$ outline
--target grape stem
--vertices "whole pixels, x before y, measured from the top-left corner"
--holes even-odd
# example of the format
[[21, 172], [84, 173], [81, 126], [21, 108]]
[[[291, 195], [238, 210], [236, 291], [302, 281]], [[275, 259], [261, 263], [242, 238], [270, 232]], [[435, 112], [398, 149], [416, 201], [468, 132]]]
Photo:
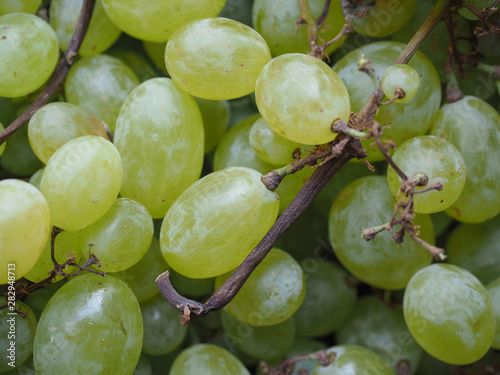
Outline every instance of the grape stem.
[[479, 20], [482, 26], [475, 27], [474, 34], [479, 37], [486, 34], [490, 31], [496, 33], [500, 31], [496, 25], [488, 22], [488, 17], [491, 12], [497, 11], [500, 4], [500, 0], [497, 0], [493, 6], [479, 10], [470, 5], [465, 4], [461, 1], [454, 1], [454, 5], [458, 6], [456, 7], [466, 8], [474, 14]]
[[456, 39], [454, 31], [455, 26], [450, 11], [448, 10], [445, 17], [445, 22], [450, 43], [445, 68], [445, 72], [447, 83], [446, 99], [447, 103], [452, 103], [461, 100], [465, 94], [460, 90], [455, 73], [455, 66], [462, 77], [465, 73], [460, 56], [460, 52], [456, 45]]
[[82, 43], [88, 28], [96, 0], [84, 0], [80, 16], [76, 25], [75, 30], [69, 45], [64, 55], [56, 66], [55, 70], [44, 89], [30, 106], [0, 134], [0, 145], [4, 143], [7, 139], [29, 121], [39, 108], [46, 104], [56, 91], [67, 74], [75, 58]]
[[500, 81], [500, 65], [493, 66], [482, 63], [478, 63], [477, 66], [478, 69], [484, 72], [489, 74], [496, 80]]

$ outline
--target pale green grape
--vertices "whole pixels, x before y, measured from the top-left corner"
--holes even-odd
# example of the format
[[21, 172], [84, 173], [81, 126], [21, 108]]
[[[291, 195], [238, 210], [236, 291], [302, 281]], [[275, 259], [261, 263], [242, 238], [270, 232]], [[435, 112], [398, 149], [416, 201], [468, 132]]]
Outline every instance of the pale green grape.
[[310, 375], [356, 375], [360, 374], [373, 375], [394, 375], [394, 373], [388, 365], [376, 354], [372, 351], [356, 345], [340, 345], [329, 348], [326, 352], [330, 353], [337, 353], [333, 363], [325, 367], [317, 363]]
[[117, 118], [120, 110], [128, 94], [139, 84], [139, 80], [131, 69], [119, 59], [106, 55], [99, 55], [80, 60], [73, 65], [66, 78], [65, 89], [66, 99], [70, 103], [80, 106], [96, 116], [107, 124], [112, 132], [114, 131]]
[[415, 274], [408, 284], [405, 292], [403, 304], [406, 323], [412, 335], [422, 348], [433, 356], [447, 363], [459, 365], [472, 363], [481, 358], [488, 350], [493, 340], [495, 323], [495, 316], [485, 288], [471, 273], [459, 267], [445, 264], [434, 264], [423, 269]]
[[163, 355], [173, 351], [182, 344], [187, 332], [187, 328], [180, 324], [179, 317], [179, 311], [173, 307], [160, 295], [159, 295], [141, 304], [141, 308], [144, 328], [144, 338], [142, 348], [144, 353], [152, 355]]
[[214, 149], [225, 133], [229, 124], [230, 108], [227, 101], [215, 101], [198, 98], [195, 98], [201, 114], [203, 121], [205, 138], [204, 149], [205, 154]]
[[29, 182], [31, 184], [37, 188], [38, 189], [40, 189], [40, 185], [44, 170], [44, 168], [41, 168], [38, 170], [30, 177]]
[[166, 42], [159, 42], [143, 41], [143, 46], [146, 53], [152, 62], [164, 72], [168, 74], [165, 64], [165, 56]]
[[7, 97], [19, 97], [30, 93], [42, 86], [52, 73], [57, 63], [59, 52], [57, 37], [49, 25], [40, 18], [30, 14], [22, 13], [12, 13], [0, 16], [0, 23], [2, 27], [0, 50], [2, 73], [0, 77], [0, 96]]
[[0, 268], [5, 271], [0, 273], [0, 284], [6, 284], [22, 277], [35, 265], [43, 250], [49, 233], [50, 215], [49, 206], [46, 199], [35, 187], [24, 181], [12, 179], [0, 180]]
[[175, 289], [181, 294], [193, 297], [199, 297], [210, 294], [213, 290], [214, 286], [214, 278], [200, 279], [192, 279], [184, 276], [172, 270], [170, 273], [170, 280]]
[[139, 302], [143, 302], [155, 296], [159, 291], [155, 283], [155, 281], [159, 274], [160, 274], [171, 269], [170, 268], [165, 261], [162, 255], [158, 239], [153, 236], [150, 247], [144, 256], [134, 265], [120, 272], [112, 273], [112, 275], [117, 277], [126, 282], [136, 296]]
[[332, 263], [326, 262], [317, 262], [315, 269], [310, 272], [306, 273], [306, 292], [304, 301], [294, 316], [296, 322], [297, 334], [300, 337], [305, 337], [310, 338], [324, 336], [342, 328], [353, 312], [357, 296], [356, 289], [352, 286], [348, 285], [346, 272], [338, 266]]
[[89, 135], [80, 137], [68, 142], [56, 151], [47, 164], [43, 174], [40, 189], [49, 204], [51, 215], [51, 224], [66, 230], [73, 231], [83, 228], [93, 223], [103, 216], [112, 205], [120, 189], [122, 181], [122, 164], [119, 153], [112, 143], [98, 136]]
[[[439, 78], [436, 69], [425, 55], [418, 51], [408, 63], [420, 76], [420, 85], [413, 99], [406, 103], [393, 103], [389, 105], [380, 107], [378, 112], [373, 118], [382, 125], [390, 125], [389, 128], [384, 129], [382, 139], [394, 141], [398, 145], [404, 141], [415, 136], [425, 134], [431, 126], [431, 122], [439, 107], [441, 99], [441, 90]], [[358, 61], [361, 54], [370, 59], [378, 77], [382, 77], [383, 73], [391, 66], [404, 48], [406, 44], [394, 42], [384, 41], [369, 44], [349, 53], [338, 62], [333, 67], [346, 86], [351, 102], [351, 108], [356, 113], [362, 108], [376, 87], [371, 78], [359, 70]], [[384, 159], [377, 146], [373, 144], [373, 140], [363, 140], [362, 145], [368, 152], [368, 161], [378, 161]]]
[[252, 126], [249, 136], [249, 142], [258, 157], [268, 163], [277, 165], [289, 163], [293, 161], [293, 152], [302, 145], [301, 144], [288, 140], [272, 130], [263, 118], [259, 118]]
[[[410, 179], [422, 172], [429, 178], [426, 186], [417, 186], [414, 190], [419, 191], [439, 181], [443, 182], [443, 189], [439, 191], [435, 190], [420, 194], [414, 195], [414, 208], [416, 213], [433, 213], [445, 210], [456, 201], [462, 192], [466, 183], [466, 172], [464, 160], [456, 147], [444, 139], [434, 136], [420, 136], [411, 139], [400, 145], [392, 157], [394, 161], [398, 166]], [[388, 185], [393, 195], [397, 198], [402, 198], [398, 192], [401, 187], [401, 179], [390, 165], [387, 172]]]
[[[471, 6], [480, 11], [481, 11], [485, 8], [491, 7], [497, 2], [494, 0], [464, 0], [464, 3]], [[471, 11], [466, 8], [462, 8], [460, 9], [459, 10], [459, 14], [463, 16], [465, 18], [471, 20], [478, 20], [477, 16], [472, 13]]]
[[266, 65], [258, 77], [255, 90], [257, 105], [262, 116], [273, 130], [287, 139], [303, 144], [322, 144], [333, 140], [336, 135], [330, 130], [333, 120], [340, 118], [347, 123], [350, 115], [350, 103], [348, 93], [342, 81], [330, 67], [320, 60], [310, 55], [293, 53], [282, 55], [274, 59]]
[[104, 9], [113, 22], [117, 26], [128, 34], [138, 39], [156, 42], [166, 42], [171, 37], [173, 32], [183, 25], [193, 20], [216, 16], [224, 6], [225, 0], [158, 0], [153, 2], [149, 1], [125, 0], [103, 0]]
[[175, 360], [168, 375], [214, 374], [251, 375], [245, 367], [236, 357], [226, 350], [217, 346], [209, 344], [196, 344], [182, 351]]
[[154, 78], [157, 76], [156, 72], [152, 65], [142, 55], [131, 50], [119, 48], [114, 48], [105, 52], [111, 56], [119, 59], [123, 61], [126, 65], [130, 67], [138, 78], [141, 83], [149, 79]]
[[0, 4], [0, 16], [10, 13], [24, 13], [35, 14], [39, 8], [42, 2], [41, 0], [3, 0]]
[[285, 177], [279, 185], [276, 191], [280, 198], [280, 214], [288, 207], [300, 190], [311, 176], [314, 172], [314, 169], [307, 166], [301, 170]]
[[[431, 256], [427, 250], [406, 236], [402, 244], [397, 244], [392, 238], [392, 233], [388, 231], [381, 232], [371, 241], [367, 241], [361, 237], [362, 229], [384, 224], [390, 221], [393, 213], [395, 201], [387, 185], [385, 177], [379, 176], [369, 176], [357, 180], [350, 184], [339, 194], [332, 207], [329, 220], [329, 238], [335, 253], [343, 265], [358, 278], [371, 285], [381, 288], [395, 290], [404, 288], [415, 272], [428, 265], [431, 260]], [[420, 238], [433, 245], [434, 241], [432, 222], [428, 215], [416, 215], [412, 224], [420, 226]]]
[[274, 325], [257, 327], [245, 324], [235, 319], [223, 311], [221, 316], [223, 328], [225, 332], [223, 336], [230, 350], [234, 346], [243, 352], [255, 358], [266, 361], [274, 360], [278, 359], [287, 353], [291, 346], [294, 340], [296, 331], [294, 319], [292, 318], [280, 323]]
[[[299, 338], [294, 341], [291, 348], [287, 354], [287, 358], [293, 358], [299, 356], [311, 354], [327, 348], [323, 342], [314, 340], [302, 339]], [[302, 375], [298, 372], [302, 369], [308, 371], [308, 375], [312, 371], [316, 363], [316, 360], [303, 360], [296, 363], [293, 372], [289, 375]]]
[[494, 311], [496, 323], [495, 334], [493, 342], [492, 347], [496, 349], [500, 349], [500, 278], [497, 278], [494, 280], [485, 287], [488, 293], [490, 301]]
[[112, 276], [103, 277], [90, 273], [85, 273], [69, 281], [54, 294], [48, 303], [39, 321], [34, 341], [34, 362], [37, 373], [44, 374], [131, 374], [138, 362], [141, 351], [143, 336], [143, 326], [140, 307], [133, 293], [124, 282]]
[[[121, 31], [111, 22], [103, 8], [102, 0], [96, 0], [89, 26], [78, 52], [80, 56], [85, 57], [93, 56], [101, 53], [105, 51], [119, 38]], [[50, 4], [50, 24], [56, 33], [59, 43], [60, 49], [64, 52], [69, 45], [82, 9], [83, 0], [53, 0]]]
[[[254, 326], [268, 326], [280, 323], [290, 318], [301, 305], [305, 295], [305, 285], [304, 274], [298, 263], [288, 253], [273, 247], [261, 263], [254, 270], [239, 292], [225, 308], [226, 312], [241, 322]], [[219, 288], [231, 275], [232, 271], [217, 277], [215, 281], [215, 289]]]
[[[272, 55], [276, 56], [287, 53], [304, 53], [309, 52], [311, 48], [309, 44], [306, 24], [297, 29], [297, 21], [301, 16], [300, 5], [298, 1], [292, 0], [282, 0], [276, 1], [257, 0], [253, 2], [252, 15], [252, 22], [255, 28], [264, 38], [270, 47]], [[340, 31], [344, 24], [344, 18], [342, 13], [340, 0], [334, 0], [330, 5], [329, 11], [322, 27], [318, 31], [319, 40], [328, 41], [334, 38]], [[320, 0], [309, 0], [308, 3], [312, 13], [315, 17], [319, 17], [323, 10], [324, 6], [324, 1]], [[331, 54], [343, 44], [346, 38], [345, 37], [326, 49], [327, 54]]]
[[139, 360], [136, 366], [132, 375], [153, 375], [153, 371], [151, 362], [150, 361], [147, 356], [143, 353], [140, 354]]
[[132, 91], [126, 100], [118, 117], [114, 140], [123, 160], [124, 176], [122, 188], [120, 192], [121, 196], [133, 199], [144, 205], [154, 218], [162, 218], [172, 204], [184, 190], [199, 178], [203, 162], [203, 144], [204, 140], [202, 119], [194, 99], [176, 87], [169, 78], [155, 78], [145, 82]]
[[233, 20], [222, 18], [208, 18], [202, 20], [194, 21], [179, 28], [172, 36], [167, 45], [165, 53], [165, 61], [168, 72], [176, 84], [185, 91], [195, 96], [207, 99], [215, 100], [234, 99], [248, 94], [254, 91], [257, 78], [261, 70], [271, 59], [269, 48], [263, 38], [253, 29], [243, 24]]
[[233, 167], [212, 173], [192, 184], [174, 203], [166, 214], [161, 228], [160, 243], [165, 260], [178, 273], [191, 278], [207, 278], [220, 275], [238, 266], [274, 224], [279, 210], [279, 202], [277, 194], [268, 190], [260, 180], [261, 176], [256, 170], [240, 167]]
[[402, 103], [410, 101], [414, 96], [420, 84], [420, 80], [417, 72], [410, 66], [406, 64], [397, 64], [389, 67], [385, 72], [382, 78], [381, 83], [382, 89], [386, 97], [391, 100], [394, 98], [396, 89], [402, 89], [405, 95], [404, 97], [396, 100], [395, 102]]
[[403, 314], [401, 310], [392, 309], [374, 296], [367, 296], [358, 301], [349, 319], [339, 330], [336, 336], [339, 342], [343, 344], [357, 345], [371, 350], [377, 354], [396, 372], [398, 363], [404, 360], [408, 361], [410, 367], [411, 375], [415, 373], [419, 365], [423, 351], [413, 339], [406, 325]]
[[469, 223], [478, 223], [494, 217], [500, 212], [500, 201], [497, 194], [500, 189], [500, 115], [487, 102], [472, 96], [466, 96], [461, 100], [443, 105], [435, 117], [431, 133], [447, 140], [456, 147], [464, 159], [467, 175], [465, 186], [459, 199], [445, 212], [458, 221]]
[[78, 137], [86, 135], [97, 135], [109, 140], [105, 127], [99, 120], [84, 109], [75, 105], [67, 103], [57, 102], [48, 104], [40, 108], [30, 120], [28, 128], [28, 135], [31, 147], [39, 159], [45, 164], [57, 149], [67, 142]]
[[[4, 141], [4, 143], [0, 145], [0, 156], [2, 155], [5, 149], [6, 144]], [[4, 127], [2, 123], [0, 121], [0, 133], [4, 131]]]
[[[80, 248], [81, 236], [80, 231], [68, 232], [65, 231], [58, 234], [55, 241], [54, 250], [54, 257], [59, 264], [64, 264], [69, 257], [74, 257], [76, 262], [79, 262], [82, 253]], [[51, 228], [45, 247], [40, 257], [34, 266], [24, 277], [33, 282], [38, 282], [49, 277], [49, 271], [54, 269], [54, 265], [51, 256], [51, 236], [52, 228]], [[69, 266], [63, 271], [69, 274], [76, 272], [79, 268], [71, 266]], [[58, 281], [63, 279], [63, 276], [57, 276], [53, 281]]]
[[[30, 356], [33, 350], [33, 345], [37, 324], [37, 319], [34, 313], [27, 304], [18, 301], [4, 309], [0, 310], [0, 331], [2, 334], [0, 337], [0, 350], [2, 354], [0, 357], [0, 373], [3, 373], [14, 367], [18, 367], [24, 363]], [[2, 304], [6, 301], [2, 298], [0, 301]], [[19, 311], [21, 314], [16, 313], [15, 310]]]
[[96, 256], [100, 264], [99, 269], [105, 271], [116, 272], [124, 270], [136, 264], [145, 254], [150, 246], [154, 231], [152, 217], [145, 207], [139, 203], [131, 199], [125, 198], [118, 198], [104, 215], [95, 222], [85, 228], [81, 232], [81, 250], [84, 257], [88, 259], [90, 255]]

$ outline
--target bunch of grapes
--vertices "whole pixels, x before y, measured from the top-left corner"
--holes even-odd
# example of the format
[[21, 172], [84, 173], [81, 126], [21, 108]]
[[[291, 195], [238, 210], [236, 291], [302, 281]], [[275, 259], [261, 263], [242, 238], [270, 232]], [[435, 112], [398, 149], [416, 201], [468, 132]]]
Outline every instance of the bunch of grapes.
[[500, 57], [500, 0], [154, 0], [5, 0], [0, 3], [0, 369], [0, 374], [223, 374], [319, 375], [496, 374], [500, 369]]

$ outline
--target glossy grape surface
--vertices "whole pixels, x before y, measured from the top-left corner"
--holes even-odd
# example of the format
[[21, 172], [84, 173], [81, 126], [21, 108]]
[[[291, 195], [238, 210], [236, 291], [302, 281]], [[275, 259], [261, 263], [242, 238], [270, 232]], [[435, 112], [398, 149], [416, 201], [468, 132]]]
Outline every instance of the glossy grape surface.
[[391, 100], [394, 98], [396, 89], [402, 89], [405, 95], [404, 97], [396, 100], [395, 102], [401, 103], [410, 101], [414, 96], [420, 85], [420, 80], [417, 72], [410, 66], [406, 64], [398, 64], [390, 67], [385, 71], [381, 81], [382, 90], [387, 98]]
[[0, 16], [10, 13], [24, 13], [35, 14], [40, 6], [43, 0], [3, 0], [0, 4]]

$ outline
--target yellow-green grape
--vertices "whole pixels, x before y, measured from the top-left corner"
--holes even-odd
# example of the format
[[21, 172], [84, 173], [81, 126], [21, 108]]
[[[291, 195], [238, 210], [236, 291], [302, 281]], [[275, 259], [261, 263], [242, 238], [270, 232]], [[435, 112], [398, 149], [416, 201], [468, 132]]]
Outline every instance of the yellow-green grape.
[[163, 218], [171, 205], [183, 191], [199, 178], [202, 169], [204, 136], [202, 119], [194, 99], [182, 91], [169, 78], [155, 78], [145, 82], [132, 91], [125, 101], [117, 121], [114, 142], [121, 155], [123, 161], [124, 177], [122, 188], [120, 192], [121, 196], [131, 198], [144, 205], [154, 218]]
[[[0, 145], [0, 156], [2, 155], [5, 149], [6, 144], [4, 141], [4, 143]], [[4, 131], [4, 127], [2, 123], [0, 121], [0, 133]]]
[[263, 38], [253, 29], [239, 22], [223, 18], [207, 18], [186, 24], [177, 30], [167, 44], [165, 55], [165, 61], [168, 72], [176, 84], [182, 89], [192, 95], [206, 99], [215, 100], [233, 99], [249, 94], [254, 91], [257, 78], [262, 69], [271, 59], [269, 48]]
[[500, 349], [500, 278], [497, 278], [494, 280], [485, 287], [488, 293], [490, 301], [494, 311], [496, 324], [494, 340], [493, 339], [492, 347], [496, 349]]
[[140, 356], [143, 338], [143, 326], [140, 307], [133, 293], [124, 282], [110, 275], [104, 277], [90, 273], [85, 273], [72, 279], [60, 288], [49, 301], [39, 321], [34, 341], [34, 362], [37, 373], [44, 374], [63, 374], [67, 373], [82, 374], [132, 374]]
[[229, 124], [230, 109], [228, 101], [215, 101], [198, 98], [195, 98], [199, 108], [203, 120], [205, 139], [204, 150], [205, 154], [213, 150], [224, 135]]
[[268, 163], [278, 165], [286, 164], [293, 161], [293, 152], [302, 145], [298, 143], [288, 140], [272, 130], [263, 118], [259, 118], [252, 126], [249, 136], [249, 142], [258, 157]]
[[174, 203], [166, 214], [161, 228], [160, 243], [165, 260], [178, 273], [191, 278], [208, 278], [226, 273], [239, 265], [273, 225], [279, 211], [279, 199], [277, 194], [268, 190], [261, 181], [261, 174], [251, 168], [233, 167], [212, 173], [192, 184]]
[[35, 265], [43, 250], [49, 233], [50, 219], [50, 213], [47, 201], [40, 191], [28, 183], [21, 180], [9, 179], [0, 181], [0, 266], [4, 271], [0, 273], [0, 284], [5, 284], [23, 277]]
[[229, 348], [236, 347], [244, 353], [258, 359], [266, 361], [274, 361], [278, 360], [288, 352], [295, 338], [296, 331], [295, 326], [295, 320], [291, 318], [275, 325], [255, 327], [241, 322], [232, 317], [223, 310], [221, 317], [225, 341]]
[[99, 55], [92, 57], [83, 59], [75, 63], [70, 70], [66, 79], [65, 88], [66, 99], [70, 103], [80, 106], [96, 116], [107, 124], [112, 132], [114, 131], [117, 118], [120, 110], [128, 94], [139, 84], [139, 80], [131, 69], [119, 59], [106, 55]]
[[481, 358], [491, 346], [495, 332], [495, 316], [485, 287], [469, 272], [457, 266], [446, 264], [434, 264], [423, 269], [416, 273], [409, 282], [404, 294], [403, 309], [406, 322], [413, 337], [424, 350], [438, 359], [451, 364], [462, 365], [474, 362]]
[[2, 73], [0, 77], [0, 96], [9, 98], [22, 96], [30, 93], [41, 87], [51, 75], [56, 66], [59, 55], [59, 50], [57, 38], [51, 27], [39, 17], [24, 13], [12, 13], [0, 16], [0, 23], [2, 30], [0, 37], [0, 63], [2, 67]]
[[30, 178], [28, 182], [32, 185], [36, 187], [38, 189], [40, 189], [40, 185], [43, 174], [44, 168], [41, 168], [35, 172]]
[[158, 42], [143, 41], [143, 46], [146, 53], [152, 62], [164, 72], [168, 74], [165, 64], [165, 57], [166, 43], [162, 42], [158, 43]]
[[88, 112], [84, 109], [75, 105], [67, 103], [58, 102], [48, 104], [40, 108], [30, 120], [28, 127], [28, 135], [31, 147], [39, 159], [45, 164], [57, 149], [67, 142], [78, 137], [86, 135], [97, 135], [109, 140], [105, 127], [96, 117]]
[[[64, 264], [70, 257], [74, 257], [75, 262], [79, 262], [82, 253], [80, 248], [81, 236], [80, 231], [64, 231], [57, 235], [54, 246], [54, 257], [59, 264]], [[29, 280], [36, 283], [49, 277], [49, 272], [55, 268], [51, 256], [51, 235], [49, 234], [45, 247], [40, 257], [34, 266], [24, 277]], [[76, 272], [79, 268], [72, 266], [67, 266], [63, 271], [69, 274]], [[57, 276], [52, 280], [57, 281], [63, 280], [64, 276]], [[52, 227], [50, 232], [52, 232]]]
[[[272, 55], [276, 56], [287, 53], [306, 53], [310, 51], [310, 47], [307, 32], [307, 27], [304, 25], [297, 29], [297, 20], [301, 18], [301, 11], [299, 2], [294, 0], [278, 0], [271, 1], [261, 0], [257, 0], [253, 2], [252, 15], [252, 22], [256, 30], [264, 37], [270, 48]], [[330, 5], [329, 11], [324, 22], [324, 27], [319, 28], [318, 33], [319, 40], [329, 41], [335, 37], [340, 31], [344, 24], [344, 17], [342, 13], [340, 0], [334, 0]], [[320, 16], [324, 7], [324, 1], [320, 0], [309, 0], [308, 2], [312, 14], [316, 17]], [[344, 42], [346, 38], [344, 36], [341, 40], [333, 44], [326, 49], [327, 54], [330, 54], [337, 50]]]
[[184, 276], [172, 270], [170, 273], [170, 280], [176, 291], [178, 291], [180, 294], [192, 297], [201, 297], [209, 294], [213, 291], [214, 287], [214, 278], [198, 279], [192, 279]]
[[[425, 55], [417, 51], [408, 63], [420, 76], [420, 86], [412, 100], [405, 103], [393, 103], [389, 105], [380, 107], [374, 119], [384, 126], [389, 125], [383, 132], [382, 139], [391, 140], [398, 145], [413, 137], [425, 134], [431, 126], [433, 118], [439, 108], [441, 100], [441, 86], [436, 69]], [[384, 73], [395, 61], [406, 45], [398, 42], [383, 41], [366, 45], [349, 53], [338, 62], [333, 67], [346, 86], [351, 102], [352, 111], [356, 113], [360, 111], [376, 88], [375, 84], [369, 76], [359, 70], [358, 62], [361, 55], [369, 58], [377, 76], [381, 78]], [[368, 152], [368, 161], [379, 161], [384, 159], [377, 146], [373, 144], [373, 140], [363, 140], [362, 145]]]
[[[102, 0], [96, 0], [89, 26], [78, 52], [81, 57], [90, 57], [101, 53], [105, 51], [119, 38], [121, 31], [111, 22], [103, 8], [102, 4]], [[56, 33], [61, 51], [65, 51], [69, 45], [81, 12], [83, 0], [53, 0], [50, 4], [50, 24]]]
[[395, 374], [387, 364], [376, 354], [372, 351], [356, 345], [338, 345], [328, 349], [326, 353], [336, 353], [335, 360], [329, 366], [323, 366], [317, 363], [312, 372], [311, 375], [355, 375], [359, 374], [380, 375], [393, 375]]
[[42, 2], [41, 0], [3, 0], [0, 4], [0, 16], [10, 13], [22, 13], [35, 14], [39, 8]]
[[227, 131], [222, 138], [216, 148], [213, 161], [213, 168], [215, 172], [229, 167], [246, 167], [254, 169], [263, 174], [269, 173], [276, 167], [265, 162], [256, 155], [249, 142], [249, 136], [253, 123], [261, 117], [258, 113], [242, 120]]
[[216, 16], [221, 10], [225, 4], [225, 0], [159, 0], [152, 2], [142, 2], [135, 0], [103, 0], [104, 9], [113, 22], [122, 30], [128, 34], [138, 39], [155, 42], [165, 42], [170, 39], [172, 33], [185, 24], [191, 21]]
[[[425, 185], [414, 187], [417, 192], [439, 181], [443, 182], [443, 188], [439, 191], [435, 190], [415, 195], [414, 200], [414, 206], [415, 212], [428, 214], [445, 210], [455, 202], [463, 191], [466, 180], [466, 172], [464, 160], [456, 147], [446, 140], [435, 136], [420, 136], [411, 139], [400, 145], [392, 157], [394, 161], [403, 172], [411, 179], [424, 174], [429, 179]], [[392, 193], [396, 198], [401, 197], [399, 191], [402, 181], [398, 174], [389, 166], [387, 176], [389, 187]]]
[[120, 48], [114, 48], [107, 51], [106, 54], [119, 59], [123, 61], [126, 65], [130, 67], [138, 78], [141, 83], [149, 79], [154, 78], [157, 76], [156, 72], [153, 66], [149, 63], [145, 57], [134, 51]]
[[398, 64], [391, 66], [385, 71], [381, 81], [382, 89], [386, 97], [390, 100], [394, 99], [396, 89], [402, 89], [405, 96], [402, 98], [395, 100], [395, 102], [402, 103], [407, 102], [413, 99], [420, 85], [420, 79], [416, 70], [409, 65], [405, 64]]
[[144, 333], [144, 338], [142, 348], [143, 352], [150, 355], [163, 355], [171, 352], [180, 346], [186, 336], [187, 331], [186, 327], [179, 323], [179, 311], [173, 307], [160, 295], [159, 295], [141, 304], [141, 309], [143, 321]]
[[337, 135], [331, 131], [332, 121], [339, 118], [348, 123], [350, 112], [350, 105], [349, 96], [343, 82], [331, 68], [323, 62], [315, 57], [303, 54], [294, 53], [282, 55], [274, 59], [266, 65], [258, 77], [255, 90], [257, 104], [259, 111], [270, 127], [276, 132], [289, 140], [303, 144], [309, 144], [313, 145], [326, 143], [332, 141]]
[[[394, 210], [395, 201], [387, 185], [386, 178], [382, 176], [370, 176], [358, 179], [347, 186], [339, 195], [331, 208], [329, 222], [329, 238], [335, 253], [343, 265], [360, 280], [377, 287], [392, 290], [403, 289], [414, 274], [431, 263], [431, 256], [425, 248], [406, 237], [402, 244], [397, 244], [389, 231], [383, 231], [375, 236], [372, 241], [367, 241], [360, 236], [364, 229], [384, 224], [390, 221]], [[420, 238], [429, 243], [434, 244], [434, 235], [432, 221], [428, 215], [416, 215], [412, 224], [420, 226]]]
[[124, 270], [136, 264], [145, 254], [150, 246], [154, 231], [152, 217], [145, 207], [139, 203], [131, 199], [125, 198], [118, 198], [104, 215], [94, 223], [88, 226], [81, 231], [81, 251], [85, 258], [89, 258], [93, 254], [98, 260], [100, 265], [99, 269], [105, 271], [116, 272]]
[[[278, 324], [291, 317], [301, 305], [305, 295], [305, 285], [304, 274], [298, 263], [288, 254], [282, 250], [273, 248], [260, 264], [254, 270], [239, 292], [225, 308], [226, 312], [241, 322], [254, 326], [266, 326]], [[215, 281], [215, 289], [219, 288], [231, 275], [232, 271], [217, 277]]]
[[288, 207], [300, 190], [312, 175], [314, 173], [314, 169], [307, 166], [297, 172], [292, 174], [285, 177], [279, 185], [276, 191], [280, 198], [280, 215]]
[[228, 351], [215, 345], [209, 344], [196, 344], [182, 351], [176, 358], [168, 375], [208, 374], [213, 374], [250, 375], [250, 373], [242, 363], [232, 354]]
[[[349, 285], [347, 281], [348, 274], [340, 267], [335, 264], [328, 262], [316, 262], [316, 268], [310, 272], [306, 273], [306, 292], [304, 301], [294, 316], [296, 322], [297, 334], [300, 337], [313, 338], [328, 335], [344, 326], [346, 322], [354, 311], [357, 295], [355, 287]], [[330, 297], [335, 295], [335, 299]]]
[[[488, 8], [494, 6], [496, 2], [495, 0], [463, 0], [464, 4], [471, 6], [477, 10], [481, 12], [484, 8]], [[459, 9], [459, 14], [463, 16], [465, 18], [471, 20], [478, 20], [477, 16], [467, 8], [464, 7]]]
[[23, 126], [12, 135], [5, 144], [5, 149], [0, 159], [0, 166], [5, 170], [15, 175], [22, 176], [29, 176], [43, 166], [43, 165], [33, 151], [29, 143], [28, 130], [28, 126]]
[[70, 141], [57, 150], [46, 165], [42, 178], [40, 189], [49, 204], [51, 215], [51, 224], [60, 228], [70, 231], [75, 231], [83, 228], [93, 223], [103, 216], [112, 205], [118, 194], [122, 181], [122, 164], [119, 153], [112, 143], [98, 136], [88, 135]]
[[[18, 301], [12, 304], [8, 307], [0, 310], [0, 331], [2, 334], [0, 337], [0, 349], [2, 354], [0, 357], [0, 373], [6, 372], [22, 365], [30, 356], [33, 350], [33, 345], [37, 324], [37, 319], [34, 313], [27, 304]], [[2, 304], [7, 301], [2, 298], [0, 301]], [[19, 311], [20, 314], [16, 313], [15, 310]]]

